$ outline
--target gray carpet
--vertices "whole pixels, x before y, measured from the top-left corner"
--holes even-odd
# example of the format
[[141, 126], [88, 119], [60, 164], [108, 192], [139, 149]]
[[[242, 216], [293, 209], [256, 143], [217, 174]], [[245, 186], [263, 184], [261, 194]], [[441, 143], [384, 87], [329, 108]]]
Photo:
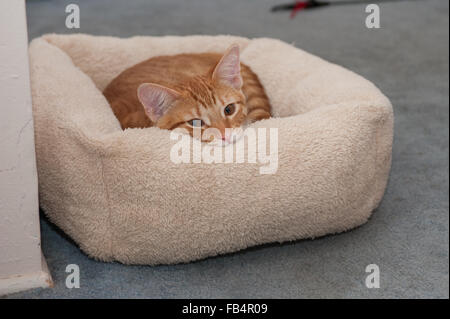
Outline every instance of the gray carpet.
[[[393, 101], [395, 116], [395, 137], [391, 177], [384, 199], [368, 223], [347, 233], [311, 240], [304, 240], [293, 243], [268, 245], [183, 265], [150, 267], [102, 263], [90, 259], [43, 218], [42, 223], [42, 246], [55, 282], [54, 289], [38, 289], [8, 296], [15, 298], [46, 298], [137, 297], [160, 298], [375, 298], [449, 298], [449, 292], [449, 72], [449, 2], [440, 0], [387, 3], [381, 4], [381, 29], [366, 29], [364, 22], [366, 14], [362, 5], [338, 6], [300, 13], [291, 21], [287, 12], [274, 14], [269, 12], [270, 6], [290, 0], [241, 1], [237, 0], [207, 0], [181, 1], [175, 0], [131, 1], [79, 0], [81, 12], [81, 33], [122, 36], [143, 35], [232, 34], [250, 37], [272, 37], [281, 39], [354, 71], [374, 82]], [[66, 33], [75, 32], [64, 28], [65, 5], [73, 1], [36, 1], [27, 1], [30, 39], [49, 32]], [[69, 290], [65, 286], [65, 266], [71, 263], [79, 264], [81, 272], [81, 288]], [[381, 289], [368, 289], [365, 285], [365, 266], [372, 263], [378, 264], [381, 272]]]

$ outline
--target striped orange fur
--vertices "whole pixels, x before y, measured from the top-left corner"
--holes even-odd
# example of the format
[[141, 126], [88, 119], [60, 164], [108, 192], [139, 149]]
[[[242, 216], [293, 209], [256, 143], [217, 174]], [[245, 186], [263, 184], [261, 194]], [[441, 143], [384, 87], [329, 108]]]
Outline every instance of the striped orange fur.
[[203, 130], [210, 127], [218, 129], [222, 135], [222, 139], [226, 140], [225, 128], [240, 128], [252, 122], [270, 117], [270, 106], [268, 98], [257, 76], [250, 68], [239, 61], [239, 49], [238, 45], [233, 45], [222, 55], [215, 53], [187, 54], [155, 57], [140, 63], [124, 71], [111, 82], [103, 92], [110, 104], [123, 129], [130, 128], [141, 128], [155, 126], [164, 129], [184, 128], [192, 135], [193, 127], [198, 126]]

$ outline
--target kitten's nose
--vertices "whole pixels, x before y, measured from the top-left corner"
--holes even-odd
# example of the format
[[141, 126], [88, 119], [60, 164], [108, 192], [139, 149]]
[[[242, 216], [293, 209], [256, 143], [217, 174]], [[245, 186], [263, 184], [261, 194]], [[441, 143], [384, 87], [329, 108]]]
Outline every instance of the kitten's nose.
[[220, 133], [222, 141], [226, 141], [226, 128], [220, 128], [219, 131], [220, 129]]

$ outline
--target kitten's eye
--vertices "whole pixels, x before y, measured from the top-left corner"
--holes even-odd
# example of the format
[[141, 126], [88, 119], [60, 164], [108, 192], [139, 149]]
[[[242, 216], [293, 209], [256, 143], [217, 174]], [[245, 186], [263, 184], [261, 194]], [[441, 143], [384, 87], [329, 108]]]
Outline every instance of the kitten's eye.
[[235, 111], [236, 108], [234, 103], [227, 105], [224, 109], [224, 113], [227, 117], [228, 116], [232, 115]]
[[204, 122], [200, 119], [193, 119], [187, 122], [190, 126], [195, 127], [200, 127], [204, 126]]

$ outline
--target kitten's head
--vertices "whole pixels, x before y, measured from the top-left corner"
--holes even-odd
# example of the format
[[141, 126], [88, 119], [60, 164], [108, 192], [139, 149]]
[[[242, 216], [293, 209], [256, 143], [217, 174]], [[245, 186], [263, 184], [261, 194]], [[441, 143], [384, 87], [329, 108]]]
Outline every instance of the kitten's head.
[[241, 131], [247, 116], [246, 99], [241, 89], [243, 82], [240, 71], [239, 50], [238, 45], [232, 45], [225, 53], [212, 71], [207, 74], [194, 77], [189, 81], [176, 89], [168, 88], [157, 84], [149, 83], [141, 84], [138, 89], [138, 97], [151, 121], [159, 128], [166, 129], [184, 128], [192, 135], [195, 128], [201, 129], [201, 133], [214, 131], [220, 134], [203, 134], [202, 141], [209, 141], [220, 139], [230, 144], [234, 137], [231, 132]]

